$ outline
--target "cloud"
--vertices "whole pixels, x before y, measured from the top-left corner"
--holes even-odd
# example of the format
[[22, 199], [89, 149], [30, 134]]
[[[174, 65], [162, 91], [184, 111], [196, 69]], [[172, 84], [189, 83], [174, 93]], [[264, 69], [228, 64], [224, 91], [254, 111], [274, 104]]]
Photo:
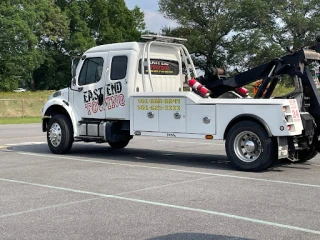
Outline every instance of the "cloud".
[[178, 25], [175, 21], [168, 19], [164, 18], [164, 17], [161, 13], [154, 11], [146, 10], [144, 11], [145, 17], [146, 29], [152, 32], [159, 33], [162, 28], [167, 27], [174, 28], [178, 26]]

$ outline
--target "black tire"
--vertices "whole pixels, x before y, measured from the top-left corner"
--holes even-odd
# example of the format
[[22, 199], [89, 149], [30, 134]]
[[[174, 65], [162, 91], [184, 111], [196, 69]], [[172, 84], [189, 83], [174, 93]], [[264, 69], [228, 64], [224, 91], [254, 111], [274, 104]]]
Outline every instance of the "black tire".
[[311, 148], [299, 151], [297, 155], [298, 162], [303, 163], [301, 162], [305, 162], [309, 160], [310, 160], [315, 157], [318, 153], [315, 148], [316, 147], [311, 147]]
[[237, 122], [228, 132], [226, 136], [226, 141], [225, 146], [227, 155], [229, 159], [233, 166], [240, 170], [247, 171], [261, 171], [271, 166], [276, 158], [276, 146], [274, 142], [274, 139], [269, 137], [265, 129], [259, 124], [253, 121], [247, 121]]
[[130, 140], [125, 140], [127, 141], [112, 142], [108, 142], [108, 143], [110, 146], [111, 147], [115, 149], [118, 149], [125, 148], [128, 144]]
[[50, 120], [47, 127], [47, 139], [48, 145], [53, 154], [65, 154], [69, 152], [72, 146], [74, 140], [73, 137], [73, 128], [70, 120], [67, 116], [59, 114], [55, 115], [53, 115]]

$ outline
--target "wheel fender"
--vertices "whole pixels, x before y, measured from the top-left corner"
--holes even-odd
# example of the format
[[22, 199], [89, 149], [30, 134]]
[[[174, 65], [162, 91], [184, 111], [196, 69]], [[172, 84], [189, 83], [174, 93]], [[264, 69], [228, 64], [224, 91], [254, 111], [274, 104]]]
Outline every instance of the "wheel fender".
[[[72, 108], [68, 102], [63, 99], [50, 99], [50, 100], [46, 102], [42, 110], [42, 119], [50, 118], [52, 114], [50, 113], [52, 109], [54, 111], [52, 112], [60, 113], [62, 112], [67, 113], [72, 123], [73, 128], [74, 132], [74, 136], [78, 136], [78, 129], [77, 125], [81, 118]], [[53, 109], [59, 109], [59, 112], [57, 112]]]
[[261, 118], [260, 117], [253, 114], [244, 114], [237, 116], [230, 121], [225, 130], [223, 138], [225, 141], [227, 133], [232, 126], [238, 122], [246, 120], [252, 120], [259, 123], [260, 124], [264, 127], [269, 137], [272, 137], [273, 135], [270, 128], [269, 127], [265, 121]]

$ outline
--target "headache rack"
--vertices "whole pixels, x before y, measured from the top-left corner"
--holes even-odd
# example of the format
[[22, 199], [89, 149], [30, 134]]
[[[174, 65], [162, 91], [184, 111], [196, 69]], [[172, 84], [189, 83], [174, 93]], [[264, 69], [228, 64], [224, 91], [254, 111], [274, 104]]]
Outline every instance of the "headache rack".
[[142, 39], [147, 40], [144, 47], [142, 54], [141, 69], [142, 78], [143, 92], [146, 92], [146, 79], [145, 74], [144, 67], [147, 66], [149, 81], [150, 81], [151, 91], [153, 92], [155, 91], [151, 69], [150, 51], [152, 45], [165, 46], [171, 46], [179, 48], [180, 54], [178, 61], [179, 62], [180, 84], [180, 88], [183, 92], [183, 84], [185, 79], [183, 79], [183, 70], [185, 70], [188, 79], [191, 79], [191, 77], [197, 77], [196, 70], [191, 57], [186, 47], [182, 43], [187, 41], [186, 39], [180, 38], [169, 37], [158, 35], [142, 35]]

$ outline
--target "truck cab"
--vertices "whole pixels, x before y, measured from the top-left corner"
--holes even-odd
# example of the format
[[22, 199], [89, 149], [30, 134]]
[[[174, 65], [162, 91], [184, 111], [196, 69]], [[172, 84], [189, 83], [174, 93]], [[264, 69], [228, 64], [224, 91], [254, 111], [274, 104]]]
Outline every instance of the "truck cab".
[[[304, 130], [306, 126], [310, 127], [313, 123], [313, 118], [308, 112], [301, 117], [299, 104], [296, 99], [256, 99], [243, 97], [235, 93], [231, 86], [217, 97], [212, 87], [210, 96], [203, 96], [196, 91], [204, 87], [201, 83], [197, 82], [197, 72], [187, 49], [183, 44], [184, 39], [150, 35], [143, 37], [147, 42], [137, 42], [119, 43], [97, 46], [88, 50], [82, 55], [78, 64], [72, 64], [72, 78], [70, 87], [56, 92], [50, 97], [43, 109], [43, 131], [47, 133], [48, 146], [53, 153], [58, 154], [68, 153], [74, 142], [78, 141], [102, 143], [107, 142], [112, 148], [124, 148], [134, 136], [146, 136], [176, 138], [184, 138], [207, 139], [211, 141], [215, 139], [225, 139], [227, 155], [234, 166], [241, 170], [258, 171], [268, 168], [277, 158], [291, 158], [295, 148], [293, 140], [297, 136], [306, 136], [313, 139], [313, 130], [306, 134]], [[184, 81], [192, 79], [196, 86], [193, 91], [189, 89], [184, 92]], [[312, 143], [308, 143], [303, 149], [309, 150]], [[227, 92], [236, 97], [224, 97], [231, 96]], [[308, 119], [307, 124], [302, 121]]]

